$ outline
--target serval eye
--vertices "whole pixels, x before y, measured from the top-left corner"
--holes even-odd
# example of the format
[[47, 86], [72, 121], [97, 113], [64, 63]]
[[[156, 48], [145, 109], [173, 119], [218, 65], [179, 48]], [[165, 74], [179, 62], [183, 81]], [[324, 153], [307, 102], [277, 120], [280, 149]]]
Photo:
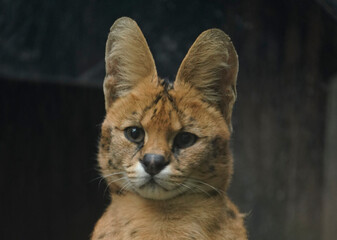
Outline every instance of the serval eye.
[[191, 133], [187, 132], [182, 132], [178, 134], [177, 135], [174, 140], [174, 146], [175, 146], [182, 149], [182, 148], [186, 148], [191, 146], [196, 142], [197, 138], [197, 136]]
[[142, 129], [138, 127], [129, 127], [124, 130], [125, 137], [130, 141], [135, 143], [139, 143], [143, 142], [145, 134], [143, 129]]

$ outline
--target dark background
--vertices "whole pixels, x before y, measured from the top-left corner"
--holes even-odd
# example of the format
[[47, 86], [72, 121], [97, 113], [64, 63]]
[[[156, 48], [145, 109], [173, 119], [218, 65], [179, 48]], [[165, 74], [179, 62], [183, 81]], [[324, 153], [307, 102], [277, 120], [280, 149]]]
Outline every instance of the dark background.
[[192, 43], [203, 30], [214, 27], [220, 28], [231, 36], [240, 58], [240, 70], [238, 80], [238, 99], [233, 115], [234, 131], [232, 144], [235, 158], [235, 172], [229, 195], [242, 211], [248, 214], [246, 222], [251, 240], [319, 240], [333, 240], [337, 235], [336, 228], [337, 224], [336, 191], [332, 194], [331, 187], [337, 179], [336, 154], [327, 159], [327, 139], [333, 139], [329, 143], [330, 149], [337, 148], [336, 139], [330, 137], [329, 126], [337, 125], [337, 120], [330, 118], [329, 101], [336, 92], [337, 88], [331, 89], [333, 78], [337, 73], [337, 5], [335, 0], [306, 0], [285, 1], [255, 0], [171, 1], [167, 0], [135, 1], [53, 0], [0, 0], [0, 222], [0, 239], [88, 239], [95, 223], [108, 203], [104, 182], [100, 183], [96, 169], [97, 142], [101, 123], [105, 115], [102, 85], [104, 74], [104, 61], [105, 43], [110, 26], [118, 17], [129, 16], [137, 21], [147, 39], [155, 59], [159, 75], [173, 79], [180, 63]]

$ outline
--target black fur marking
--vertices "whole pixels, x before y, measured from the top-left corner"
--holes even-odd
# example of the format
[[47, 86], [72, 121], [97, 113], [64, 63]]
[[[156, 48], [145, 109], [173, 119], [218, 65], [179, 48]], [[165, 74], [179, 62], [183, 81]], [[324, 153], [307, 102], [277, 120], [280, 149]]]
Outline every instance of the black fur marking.
[[153, 105], [155, 105], [159, 102], [162, 97], [162, 94], [158, 94], [156, 97], [156, 98], [153, 103]]
[[208, 191], [209, 197], [215, 197], [219, 195], [219, 192], [215, 190], [211, 190], [209, 193]]
[[205, 179], [205, 180], [209, 180], [214, 178], [218, 176], [215, 174], [214, 174], [210, 176]]
[[166, 78], [162, 78], [164, 79], [160, 79], [160, 83], [164, 88], [165, 91], [168, 91], [174, 88], [174, 83], [168, 79]]
[[106, 131], [107, 134], [101, 134], [100, 141], [100, 146], [103, 150], [108, 151], [109, 151], [110, 147], [111, 137], [111, 133], [112, 129], [111, 128], [107, 128]]
[[209, 222], [208, 221], [207, 229], [209, 232], [213, 232], [213, 233], [220, 230], [221, 229], [219, 220], [217, 219], [214, 220]]
[[155, 105], [159, 102], [163, 95], [162, 96], [162, 92], [160, 92], [155, 98], [153, 102], [149, 105], [144, 108], [143, 115], [143, 117], [148, 110], [149, 110]]
[[172, 151], [174, 155], [174, 156], [179, 164], [180, 160], [179, 159], [180, 149], [174, 146], [173, 145]]
[[103, 233], [99, 235], [98, 238], [99, 239], [103, 239], [106, 235], [106, 233]]
[[151, 118], [151, 120], [156, 116], [157, 108], [155, 108], [153, 112], [153, 114]]
[[120, 188], [119, 190], [116, 190], [115, 193], [116, 195], [121, 196], [125, 195], [123, 191], [122, 192]]
[[167, 95], [167, 98], [170, 102], [173, 108], [178, 114], [180, 117], [184, 117], [185, 115], [178, 107], [173, 97], [169, 94], [169, 90], [170, 90], [172, 89], [168, 89], [164, 88], [164, 93], [166, 97]]
[[211, 142], [213, 155], [213, 158], [217, 158], [219, 153], [220, 149], [224, 147], [225, 146], [221, 146], [223, 143], [222, 138], [218, 136], [217, 136], [213, 138]]
[[[176, 167], [175, 170], [179, 171], [179, 172], [183, 173], [186, 172], [178, 167]], [[176, 175], [175, 177], [177, 177]]]
[[134, 111], [133, 110], [132, 115], [137, 115], [137, 113], [138, 112]]
[[128, 221], [124, 223], [124, 227], [125, 226], [129, 225], [132, 221], [133, 220], [128, 220]]
[[138, 145], [132, 157], [132, 158], [141, 150], [144, 145], [144, 142], [142, 142], [139, 144]]
[[125, 168], [129, 168], [133, 165], [131, 164], [127, 164], [129, 165], [125, 166]]
[[116, 170], [118, 170], [118, 167], [114, 164], [112, 159], [109, 159], [108, 161], [108, 165], [112, 168]]
[[138, 231], [137, 230], [133, 230], [130, 234], [130, 237], [134, 237], [136, 235]]
[[232, 219], [235, 219], [236, 217], [236, 216], [235, 212], [231, 209], [227, 209], [226, 211], [228, 216]]
[[209, 170], [210, 172], [214, 172], [215, 170], [215, 168], [212, 164], [210, 167], [209, 165]]

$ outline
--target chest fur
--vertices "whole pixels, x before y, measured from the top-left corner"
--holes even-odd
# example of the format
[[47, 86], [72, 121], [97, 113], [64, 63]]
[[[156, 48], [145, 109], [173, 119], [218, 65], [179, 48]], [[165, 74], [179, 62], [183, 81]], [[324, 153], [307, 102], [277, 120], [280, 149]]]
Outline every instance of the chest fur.
[[229, 209], [224, 205], [212, 200], [205, 200], [198, 203], [187, 201], [187, 205], [183, 206], [178, 203], [174, 204], [147, 202], [143, 199], [126, 199], [123, 201], [117, 201], [112, 203], [97, 224], [92, 239], [98, 239], [105, 240], [109, 239], [118, 240], [125, 240], [129, 239], [138, 240], [156, 240], [160, 239], [165, 240], [191, 240], [196, 239], [200, 240], [233, 239], [242, 239], [237, 236], [235, 238], [232, 234], [240, 232], [233, 228], [237, 225], [241, 225], [241, 219], [234, 219], [233, 214], [236, 214], [235, 209], [230, 210], [233, 217], [229, 217], [228, 213]]

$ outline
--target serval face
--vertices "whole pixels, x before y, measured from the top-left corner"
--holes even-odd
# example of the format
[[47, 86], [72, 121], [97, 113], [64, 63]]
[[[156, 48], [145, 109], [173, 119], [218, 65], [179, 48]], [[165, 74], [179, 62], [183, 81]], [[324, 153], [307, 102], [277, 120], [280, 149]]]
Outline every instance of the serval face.
[[132, 20], [123, 18], [112, 26], [107, 44], [106, 55], [106, 65], [107, 73], [104, 84], [106, 108], [106, 117], [103, 123], [102, 128], [98, 159], [102, 175], [106, 180], [113, 193], [124, 194], [131, 191], [145, 198], [160, 200], [172, 198], [184, 194], [204, 194], [208, 195], [219, 194], [226, 190], [232, 173], [232, 160], [229, 144], [231, 128], [231, 117], [232, 109], [236, 96], [235, 84], [237, 72], [237, 56], [228, 36], [218, 29], [211, 29], [200, 35], [187, 54], [180, 67], [175, 82], [164, 81], [157, 76], [155, 65], [145, 39], [137, 25]]

